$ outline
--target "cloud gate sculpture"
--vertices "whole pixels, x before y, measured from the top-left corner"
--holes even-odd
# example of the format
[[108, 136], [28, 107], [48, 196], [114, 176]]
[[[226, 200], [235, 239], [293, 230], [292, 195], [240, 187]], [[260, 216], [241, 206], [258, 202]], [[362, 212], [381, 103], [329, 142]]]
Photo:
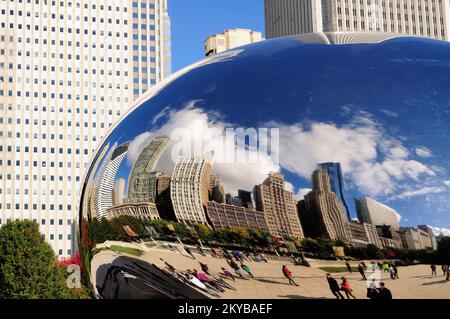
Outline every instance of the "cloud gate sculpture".
[[[80, 237], [78, 246], [98, 298], [217, 298], [233, 287], [235, 251], [245, 251], [249, 263], [266, 258], [282, 246], [290, 253], [301, 252], [301, 239], [321, 237], [351, 245], [356, 245], [351, 225], [356, 217], [368, 224], [362, 207], [377, 207], [393, 228], [423, 224], [450, 228], [449, 208], [450, 172], [450, 43], [425, 39], [375, 33], [344, 36], [337, 34], [315, 34], [265, 41], [227, 51], [194, 64], [173, 75], [140, 98], [104, 138], [86, 173], [80, 205]], [[198, 261], [205, 263], [206, 257], [213, 258], [206, 270]], [[206, 279], [199, 276], [194, 263], [207, 275]], [[240, 234], [248, 241], [244, 245], [235, 234]]]

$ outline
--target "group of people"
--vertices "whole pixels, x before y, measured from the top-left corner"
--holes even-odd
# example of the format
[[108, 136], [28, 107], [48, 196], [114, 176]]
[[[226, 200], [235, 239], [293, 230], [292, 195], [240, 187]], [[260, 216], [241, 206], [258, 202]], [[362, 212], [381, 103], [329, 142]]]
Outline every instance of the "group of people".
[[[448, 264], [442, 264], [441, 267], [443, 274], [444, 277], [446, 277], [446, 280], [449, 281], [450, 281], [450, 268]], [[437, 268], [435, 264], [432, 264], [431, 266], [432, 276], [437, 276], [436, 268], [437, 270]]]
[[[230, 251], [226, 249], [220, 248], [210, 248], [211, 256], [222, 259], [223, 258], [227, 260], [235, 258], [238, 261], [265, 262], [267, 263], [268, 261], [263, 252], [250, 252]], [[206, 251], [199, 243], [196, 247], [197, 252], [203, 256], [207, 256]], [[195, 260], [196, 258], [193, 253], [192, 249], [185, 245], [184, 244], [184, 249], [191, 258]]]
[[[351, 288], [349, 280], [345, 277], [341, 277], [341, 284], [339, 284], [337, 280], [329, 273], [327, 273], [326, 278], [328, 282], [329, 287], [333, 295], [338, 299], [345, 299], [341, 292], [345, 293], [347, 299], [354, 298], [352, 299], [357, 299], [353, 293], [353, 289]], [[380, 300], [387, 300], [392, 299], [392, 294], [390, 290], [385, 287], [385, 282], [380, 282], [378, 288], [374, 280], [367, 289], [367, 298], [371, 299]]]

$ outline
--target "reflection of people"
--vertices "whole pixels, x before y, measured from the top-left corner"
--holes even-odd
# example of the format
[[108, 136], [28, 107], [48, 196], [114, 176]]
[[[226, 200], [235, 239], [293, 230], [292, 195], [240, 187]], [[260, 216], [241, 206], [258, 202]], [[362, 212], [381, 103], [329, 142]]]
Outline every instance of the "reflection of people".
[[350, 264], [346, 261], [346, 266], [350, 274], [351, 272], [352, 274], [352, 269]]
[[330, 273], [327, 273], [326, 276], [329, 286], [330, 289], [334, 296], [338, 299], [345, 299], [343, 295], [342, 294], [341, 295], [340, 288], [337, 281], [332, 277]]
[[288, 279], [289, 283], [289, 285], [294, 284], [292, 285], [299, 286], [293, 279], [292, 272], [290, 271], [289, 270], [286, 265], [283, 265], [282, 268], [283, 275]]
[[342, 279], [341, 288], [345, 293], [347, 297], [347, 299], [351, 299], [349, 298], [351, 297], [355, 299], [357, 298], [352, 294], [353, 289], [350, 286], [350, 284], [347, 278], [343, 277], [340, 279]]
[[436, 270], [436, 266], [437, 265], [433, 264], [430, 266], [432, 273], [430, 274], [436, 276], [437, 274]]
[[193, 259], [195, 260], [196, 258], [192, 252], [191, 249], [186, 246], [184, 246], [184, 249], [192, 258]]
[[358, 266], [358, 270], [361, 276], [365, 281], [366, 279], [365, 273], [364, 271], [364, 267], [362, 263], [361, 262]]
[[172, 272], [176, 272], [176, 269], [169, 263], [162, 258], [159, 259], [164, 262], [164, 263]]
[[241, 263], [241, 268], [252, 278], [254, 278], [254, 276], [251, 271], [249, 267], [242, 262]]
[[384, 282], [380, 282], [380, 288], [377, 289], [377, 290], [379, 294], [377, 299], [384, 300], [388, 300], [393, 299], [391, 291], [387, 288], [386, 289], [385, 284]]

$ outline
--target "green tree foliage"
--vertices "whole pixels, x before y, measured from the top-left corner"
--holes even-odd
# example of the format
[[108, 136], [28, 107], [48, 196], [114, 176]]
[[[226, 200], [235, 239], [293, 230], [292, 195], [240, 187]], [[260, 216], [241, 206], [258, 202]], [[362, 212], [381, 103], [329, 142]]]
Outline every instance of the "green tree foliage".
[[110, 222], [105, 218], [104, 218], [100, 220], [100, 221], [96, 219], [92, 220], [90, 224], [89, 225], [89, 235], [92, 240], [96, 243], [98, 244], [103, 243], [108, 240], [114, 240], [115, 238], [115, 234], [113, 230], [113, 228]]
[[39, 231], [39, 227], [37, 223], [26, 221], [19, 221], [15, 222], [9, 222], [0, 229], [0, 298], [29, 299], [71, 298], [71, 294], [66, 284], [63, 268], [58, 265], [56, 257], [50, 245], [46, 243]]
[[450, 237], [444, 237], [439, 240], [438, 245], [437, 253], [438, 257], [440, 263], [443, 263], [450, 264]]
[[194, 227], [196, 233], [199, 239], [204, 243], [209, 243], [213, 238], [213, 230], [207, 226], [202, 224], [195, 224]]

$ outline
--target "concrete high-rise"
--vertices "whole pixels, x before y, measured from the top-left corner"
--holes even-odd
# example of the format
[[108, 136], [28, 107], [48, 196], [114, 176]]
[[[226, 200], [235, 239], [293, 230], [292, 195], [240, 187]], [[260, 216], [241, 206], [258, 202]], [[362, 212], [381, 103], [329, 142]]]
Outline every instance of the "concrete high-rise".
[[263, 212], [270, 232], [272, 235], [281, 236], [289, 236], [295, 238], [304, 238], [303, 230], [297, 213], [295, 195], [291, 192], [285, 190], [285, 181], [283, 175], [279, 173], [271, 173], [264, 183], [254, 187], [254, 197], [256, 204], [256, 210]]
[[204, 47], [205, 56], [209, 56], [217, 54], [233, 48], [260, 41], [264, 40], [261, 33], [247, 29], [227, 29], [222, 33], [209, 36], [204, 42]]
[[113, 191], [115, 183], [115, 177], [120, 165], [127, 154], [128, 148], [129, 143], [125, 143], [115, 148], [110, 158], [107, 158], [105, 166], [103, 165], [98, 177], [97, 189], [97, 193], [95, 195], [94, 205], [95, 207], [95, 216], [99, 219], [106, 218], [108, 217], [107, 210], [113, 206]]
[[199, 223], [208, 224], [205, 214], [203, 206], [209, 199], [210, 177], [211, 177], [213, 152], [203, 157], [180, 157], [176, 162], [171, 181], [170, 190], [172, 203], [176, 219], [180, 222], [188, 224], [193, 223]]
[[368, 31], [389, 32], [410, 35], [415, 35], [444, 40], [450, 40], [450, 0], [444, 0], [265, 0], [265, 20], [266, 38], [272, 38], [318, 32], [363, 32]]
[[306, 237], [318, 237], [327, 238], [333, 240], [341, 240], [350, 243], [352, 239], [346, 216], [346, 211], [335, 193], [331, 191], [331, 185], [329, 176], [327, 170], [320, 169], [313, 172], [312, 177], [312, 191], [305, 195], [304, 200], [299, 206], [299, 213], [305, 233]]
[[125, 179], [121, 178], [120, 178], [116, 180], [114, 188], [114, 194], [115, 196], [114, 201], [114, 205], [119, 205], [123, 204], [124, 200], [125, 192], [125, 186], [126, 182]]
[[169, 143], [169, 137], [165, 136], [160, 136], [151, 140], [139, 155], [138, 158], [134, 164], [128, 178], [128, 202], [133, 202], [137, 203], [144, 202], [155, 202], [156, 190], [156, 180], [158, 176], [158, 172], [153, 172], [161, 156]]
[[435, 249], [437, 249], [437, 242], [436, 237], [434, 234], [433, 230], [430, 226], [426, 225], [420, 225], [417, 227], [421, 230], [426, 232], [429, 236], [432, 244], [432, 248]]
[[0, 225], [9, 220], [28, 219], [39, 223], [41, 232], [59, 256], [73, 255], [75, 247], [72, 221], [77, 217], [83, 177], [91, 155], [108, 129], [127, 109], [134, 98], [170, 73], [170, 25], [166, 0], [82, 1], [0, 1], [0, 124]]
[[365, 198], [355, 199], [355, 204], [359, 221], [362, 222], [378, 226], [381, 225], [388, 225], [398, 230], [400, 226], [399, 225], [399, 214], [393, 209], [385, 205], [370, 198]]
[[343, 206], [346, 212], [348, 222], [352, 220], [348, 206], [345, 199], [344, 192], [344, 181], [341, 167], [341, 163], [333, 163], [327, 162], [329, 163], [322, 163], [317, 165], [317, 169], [323, 169], [327, 171], [330, 181], [331, 191], [334, 192]]

